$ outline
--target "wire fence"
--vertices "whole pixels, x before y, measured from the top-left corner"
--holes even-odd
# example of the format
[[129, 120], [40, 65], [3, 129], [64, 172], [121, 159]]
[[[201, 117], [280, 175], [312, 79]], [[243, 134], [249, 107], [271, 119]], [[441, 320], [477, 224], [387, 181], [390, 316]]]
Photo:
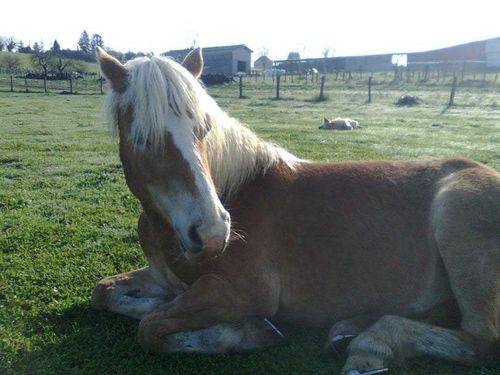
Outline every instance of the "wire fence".
[[45, 93], [48, 92], [52, 93], [71, 94], [103, 94], [105, 91], [104, 79], [97, 75], [88, 75], [77, 78], [69, 78], [64, 80], [44, 79], [38, 79], [28, 78], [25, 76], [4, 74], [0, 74], [0, 91], [7, 92]]
[[[240, 77], [228, 85], [235, 87], [234, 92], [239, 98], [264, 99], [280, 99], [301, 98], [312, 101], [341, 100], [355, 101], [360, 103], [395, 102], [399, 96], [408, 94], [419, 96], [425, 101], [451, 106], [456, 104], [474, 106], [488, 105], [500, 108], [500, 82], [497, 72], [465, 75], [454, 75], [436, 74], [422, 77], [417, 74], [396, 74], [388, 72], [369, 74], [342, 72], [336, 72], [324, 75], [318, 73], [306, 72], [302, 74], [278, 74], [270, 76], [259, 75]], [[97, 74], [63, 80], [41, 79], [33, 79], [23, 75], [5, 74], [0, 74], [0, 92], [76, 94], [103, 94], [106, 90], [105, 80]]]
[[233, 91], [242, 99], [253, 99], [266, 98], [278, 100], [299, 99], [314, 102], [324, 101], [370, 103], [396, 103], [403, 96], [414, 96], [417, 102], [447, 106], [485, 106], [500, 107], [500, 82], [497, 72], [492, 72], [468, 76], [454, 75], [435, 75], [424, 78], [417, 75], [397, 75], [389, 73], [359, 74], [350, 74], [346, 72], [337, 72], [329, 74], [305, 73], [300, 75], [278, 74], [271, 76], [247, 76], [239, 79], [235, 85], [239, 87]]

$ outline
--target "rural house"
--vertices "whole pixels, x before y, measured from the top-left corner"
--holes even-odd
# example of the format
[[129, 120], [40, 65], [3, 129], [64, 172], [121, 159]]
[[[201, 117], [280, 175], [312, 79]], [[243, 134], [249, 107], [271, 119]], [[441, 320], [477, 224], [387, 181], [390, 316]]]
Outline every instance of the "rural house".
[[[248, 74], [250, 73], [251, 65], [251, 56], [252, 50], [243, 44], [236, 45], [202, 48], [202, 52], [205, 66], [204, 70], [204, 74], [223, 74], [229, 76], [234, 76], [241, 72]], [[184, 59], [185, 56], [189, 53], [190, 49], [185, 49], [181, 50], [172, 50], [161, 54], [161, 55], [170, 57], [180, 62]]]

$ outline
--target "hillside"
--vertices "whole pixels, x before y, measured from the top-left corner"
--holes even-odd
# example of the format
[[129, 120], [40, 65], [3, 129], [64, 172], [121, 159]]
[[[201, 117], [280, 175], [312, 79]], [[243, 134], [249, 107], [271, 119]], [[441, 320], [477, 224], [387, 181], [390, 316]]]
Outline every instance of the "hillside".
[[[20, 70], [36, 70], [31, 63], [31, 54], [22, 53], [14, 52], [0, 51], [0, 69], [4, 69], [3, 62], [4, 56], [14, 55], [18, 57], [20, 61]], [[85, 72], [92, 73], [92, 72], [97, 73], [100, 71], [96, 63], [91, 63], [80, 60], [69, 59], [74, 62], [75, 67], [77, 67]]]

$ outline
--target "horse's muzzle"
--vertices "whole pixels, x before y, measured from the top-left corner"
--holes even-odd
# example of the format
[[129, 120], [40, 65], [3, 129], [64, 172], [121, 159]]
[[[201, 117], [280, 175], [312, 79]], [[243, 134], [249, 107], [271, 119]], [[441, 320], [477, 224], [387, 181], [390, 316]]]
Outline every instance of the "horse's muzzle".
[[212, 225], [207, 228], [200, 224], [191, 226], [188, 231], [188, 242], [183, 244], [185, 257], [190, 261], [198, 263], [217, 256], [225, 250], [229, 237], [231, 223], [229, 214], [225, 215], [222, 215], [222, 220]]

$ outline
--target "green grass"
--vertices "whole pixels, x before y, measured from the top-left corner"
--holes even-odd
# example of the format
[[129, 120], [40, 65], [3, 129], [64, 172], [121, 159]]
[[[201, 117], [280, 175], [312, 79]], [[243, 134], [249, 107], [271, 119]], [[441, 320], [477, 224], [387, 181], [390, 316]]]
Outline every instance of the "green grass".
[[[65, 96], [53, 94], [28, 94], [0, 92], [0, 374], [134, 374], [138, 373], [163, 374], [265, 374], [325, 374], [339, 371], [344, 360], [322, 351], [328, 329], [306, 330], [295, 327], [282, 327], [290, 340], [287, 345], [257, 353], [209, 356], [174, 354], [144, 354], [136, 342], [137, 321], [113, 314], [93, 311], [89, 306], [90, 294], [97, 281], [106, 276], [138, 268], [145, 262], [138, 243], [135, 225], [141, 208], [126, 186], [117, 154], [117, 143], [108, 133], [101, 114], [102, 97], [98, 95]], [[448, 98], [448, 86], [430, 85], [396, 85], [381, 80], [374, 87], [372, 104], [366, 104], [366, 89], [363, 81], [341, 82], [330, 77], [326, 84], [327, 101], [314, 102], [320, 88], [299, 80], [283, 82], [282, 100], [274, 100], [275, 91], [271, 81], [245, 80], [244, 99], [239, 100], [237, 84], [209, 89], [222, 107], [267, 139], [277, 143], [304, 158], [319, 160], [436, 158], [458, 156], [472, 157], [500, 170], [500, 104], [498, 87], [459, 87], [455, 101], [458, 106], [444, 111]], [[395, 374], [499, 374], [500, 367], [471, 369], [426, 358], [413, 360], [393, 369]], [[358, 120], [364, 128], [353, 132], [321, 131], [317, 129], [324, 117], [348, 116]], [[399, 95], [409, 91], [423, 98], [423, 105], [409, 108], [393, 106]]]

